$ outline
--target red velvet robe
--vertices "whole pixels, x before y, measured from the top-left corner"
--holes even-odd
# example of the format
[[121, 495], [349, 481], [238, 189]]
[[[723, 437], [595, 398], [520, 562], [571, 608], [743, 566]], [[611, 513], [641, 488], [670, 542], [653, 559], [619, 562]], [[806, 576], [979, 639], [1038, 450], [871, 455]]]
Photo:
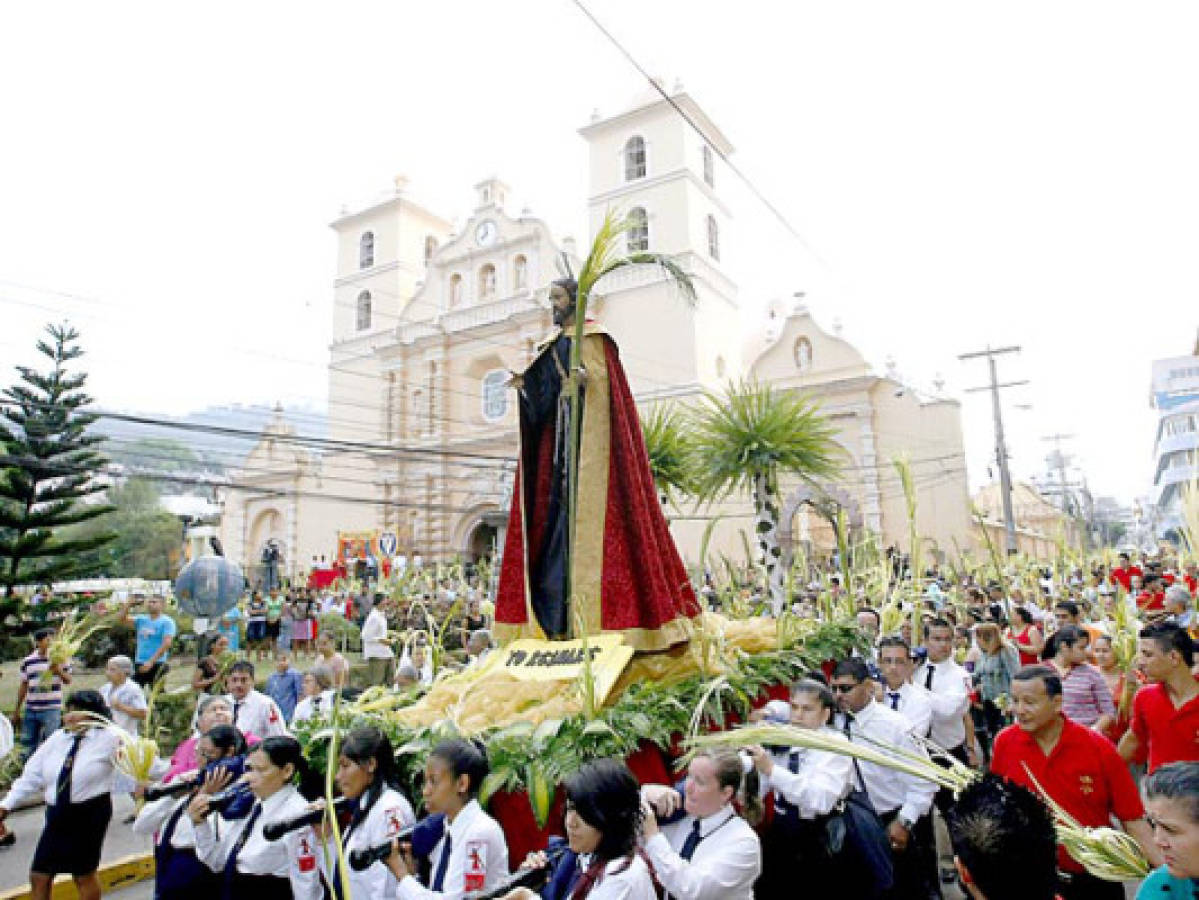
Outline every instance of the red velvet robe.
[[[586, 375], [579, 459], [580, 471], [576, 552], [571, 564], [572, 592], [569, 633], [575, 634], [580, 626], [588, 633], [618, 632], [638, 651], [663, 650], [690, 638], [690, 621], [701, 611], [662, 511], [649, 468], [639, 417], [613, 340], [596, 327], [589, 325], [583, 343], [583, 363]], [[496, 603], [496, 635], [502, 642], [522, 637], [547, 637], [537, 615], [530, 585], [535, 584], [547, 565], [565, 571], [564, 551], [543, 552], [552, 528], [547, 523], [554, 487], [555, 417], [533, 423], [522, 413], [521, 448]], [[537, 359], [555, 351], [552, 342]], [[559, 501], [564, 504], [564, 491], [558, 483]], [[528, 471], [535, 473], [531, 483], [525, 484]], [[527, 375], [539, 366], [536, 360]]]

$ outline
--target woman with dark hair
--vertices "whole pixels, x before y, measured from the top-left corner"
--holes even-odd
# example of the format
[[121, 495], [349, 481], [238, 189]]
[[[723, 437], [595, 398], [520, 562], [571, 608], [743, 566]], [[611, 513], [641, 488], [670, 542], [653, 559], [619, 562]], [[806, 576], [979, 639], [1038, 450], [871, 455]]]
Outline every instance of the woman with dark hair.
[[[541, 897], [552, 900], [657, 900], [650, 868], [637, 850], [644, 814], [638, 782], [624, 764], [611, 759], [600, 759], [584, 765], [564, 783], [567, 797], [565, 823], [569, 852], [561, 856]], [[531, 900], [538, 896], [525, 888], [518, 888], [505, 896], [505, 900]], [[546, 864], [545, 854], [533, 853], [525, 862], [526, 867], [535, 868]]]
[[[185, 815], [194, 791], [189, 789], [184, 795], [174, 795], [147, 802], [142, 808], [133, 824], [134, 833], [155, 837], [155, 900], [207, 900], [221, 887], [215, 875], [196, 855], [194, 829], [191, 819]], [[217, 768], [223, 759], [233, 761], [229, 777], [220, 783], [227, 784], [240, 769], [240, 757], [246, 753], [245, 738], [238, 729], [228, 724], [219, 724], [212, 727], [195, 742], [194, 758], [196, 770]]]
[[1031, 612], [1025, 607], [1017, 606], [1013, 608], [1013, 621], [1010, 628], [1010, 637], [1019, 655], [1019, 662], [1021, 666], [1039, 664], [1045, 643], [1045, 639], [1041, 631], [1037, 626]]
[[[376, 846], [396, 836], [416, 820], [411, 804], [398, 790], [399, 775], [391, 742], [379, 728], [362, 726], [351, 731], [341, 744], [335, 783], [342, 796], [357, 801], [349, 823], [341, 832], [342, 842], [347, 858], [351, 851]], [[347, 870], [352, 897], [395, 897], [397, 882], [384, 863], [375, 863], [363, 871]], [[331, 883], [339, 877], [334, 871], [328, 876]]]
[[[850, 757], [818, 750], [753, 747], [747, 748], [762, 779], [762, 789], [773, 792], [774, 816], [763, 838], [763, 873], [754, 890], [758, 898], [792, 897], [795, 892], [795, 874], [802, 871], [805, 886], [810, 887], [813, 896], [836, 895], [844, 885], [838, 852], [829, 849], [828, 824], [851, 791], [854, 777], [853, 761]], [[796, 727], [831, 732], [832, 717], [837, 708], [836, 700], [828, 687], [814, 679], [804, 679], [791, 686], [790, 723]]]
[[396, 895], [399, 900], [416, 900], [420, 898], [458, 898], [470, 891], [487, 889], [509, 874], [507, 846], [500, 825], [483, 811], [476, 798], [481, 784], [488, 772], [488, 764], [482, 751], [472, 742], [456, 739], [441, 742], [431, 752], [426, 762], [422, 797], [430, 816], [443, 816], [444, 833], [427, 858], [431, 867], [428, 886], [422, 885], [413, 874], [415, 867], [410, 852], [401, 852], [407, 845], [396, 846], [386, 864], [399, 883]]
[[290, 832], [283, 838], [270, 842], [263, 834], [263, 826], [269, 822], [297, 817], [310, 809], [304, 794], [292, 783], [298, 779], [311, 787], [312, 777], [298, 741], [288, 735], [265, 738], [248, 755], [244, 782], [257, 800], [245, 818], [226, 823], [218, 830], [211, 816], [213, 796], [227, 780], [226, 775], [210, 772], [187, 808], [195, 830], [196, 856], [218, 875], [220, 900], [252, 897], [256, 900], [286, 900], [293, 897], [303, 900], [317, 900], [323, 895], [317, 863], [316, 837], [311, 825]]
[[90, 715], [110, 717], [110, 711], [98, 690], [78, 690], [69, 695], [64, 705], [63, 726], [49, 737], [28, 760], [22, 772], [0, 804], [0, 823], [16, 807], [41, 796], [46, 804], [45, 823], [30, 865], [31, 896], [39, 900], [49, 900], [54, 877], [60, 873], [71, 873], [80, 898], [91, 900], [100, 896], [100, 884], [96, 874], [104, 838], [112, 813], [111, 795], [115, 773], [114, 758], [120, 740], [108, 730], [96, 727]]
[[1160, 767], [1144, 779], [1142, 787], [1148, 821], [1152, 829], [1154, 844], [1161, 853], [1165, 864], [1150, 874], [1137, 893], [1138, 900], [1153, 898], [1190, 900], [1199, 894], [1199, 761], [1169, 763]]

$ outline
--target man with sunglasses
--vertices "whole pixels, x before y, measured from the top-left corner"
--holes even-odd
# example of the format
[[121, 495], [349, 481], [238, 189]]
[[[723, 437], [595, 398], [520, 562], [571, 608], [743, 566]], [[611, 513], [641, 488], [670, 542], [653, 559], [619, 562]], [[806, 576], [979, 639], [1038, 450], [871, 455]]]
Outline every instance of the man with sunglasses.
[[[912, 838], [919, 821], [929, 814], [936, 788], [932, 782], [866, 761], [855, 761], [855, 774], [886, 830], [891, 844], [895, 869], [894, 896], [908, 898], [941, 898], [939, 884], [927, 867], [928, 853]], [[837, 725], [851, 741], [869, 745], [895, 746], [913, 752], [921, 752], [910, 733], [912, 725], [904, 715], [875, 700], [876, 686], [863, 659], [849, 658], [836, 665], [830, 686], [841, 709]]]

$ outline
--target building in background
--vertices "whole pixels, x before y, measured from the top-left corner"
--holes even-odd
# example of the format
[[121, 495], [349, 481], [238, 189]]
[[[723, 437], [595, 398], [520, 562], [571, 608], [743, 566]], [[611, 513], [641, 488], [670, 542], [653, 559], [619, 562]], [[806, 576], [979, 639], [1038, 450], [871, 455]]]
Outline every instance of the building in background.
[[[1048, 561], [1056, 558], [1058, 545], [1062, 542], [1074, 551], [1084, 547], [1085, 521], [1066, 513], [1056, 504], [1045, 497], [1032, 484], [1017, 482], [1012, 485], [1012, 503], [1018, 553], [1033, 559]], [[974, 495], [973, 506], [979, 512], [980, 521], [974, 524], [975, 546], [986, 547], [980, 528], [985, 529], [987, 537], [1001, 554], [1006, 541], [1001, 489], [999, 485], [994, 483], [984, 487]]]
[[1153, 451], [1153, 473], [1150, 501], [1155, 536], [1177, 540], [1177, 531], [1181, 522], [1181, 488], [1199, 477], [1199, 335], [1192, 354], [1154, 361], [1152, 369], [1151, 406], [1159, 413]]
[[[476, 184], [475, 210], [458, 228], [416, 200], [403, 177], [387, 200], [333, 221], [338, 244], [329, 368], [328, 437], [318, 454], [295, 445], [282, 419], [272, 424], [223, 494], [222, 542], [231, 558], [252, 568], [269, 542], [280, 548], [282, 572], [299, 577], [336, 552], [338, 532], [377, 532], [406, 559], [478, 558], [501, 546], [517, 449], [517, 416], [509, 375], [524, 368], [551, 327], [548, 291], [564, 257], [578, 271], [575, 242], [556, 238], [530, 211], [509, 212], [510, 188], [494, 176]], [[724, 195], [732, 176], [721, 159], [733, 147], [694, 99], [678, 88], [671, 98], [703, 132], [703, 138], [656, 92], [610, 118], [596, 114], [580, 132], [590, 151], [587, 209], [592, 232], [611, 208], [636, 220], [625, 249], [670, 253], [694, 279], [698, 301], [688, 304], [663, 274], [651, 268], [627, 268], [605, 280], [590, 312], [614, 337], [638, 404], [686, 403], [743, 376], [816, 395], [835, 424], [848, 462], [836, 484], [811, 486], [784, 480], [784, 541], [809, 553], [826, 553], [834, 546], [831, 532], [812, 505], [829, 499], [846, 508], [850, 523], [880, 533], [884, 543], [906, 552], [907, 517], [892, 457], [907, 452], [917, 477], [921, 534], [932, 542], [933, 557], [971, 541], [959, 404], [943, 397], [918, 394], [892, 374], [878, 375], [846, 340], [817, 326], [803, 301], [775, 302], [763, 321], [749, 322], [740, 304], [731, 249], [732, 217]], [[710, 549], [744, 559], [742, 534], [754, 534], [749, 497], [734, 497], [712, 506], [668, 512], [684, 558], [695, 559], [707, 522], [718, 518]]]

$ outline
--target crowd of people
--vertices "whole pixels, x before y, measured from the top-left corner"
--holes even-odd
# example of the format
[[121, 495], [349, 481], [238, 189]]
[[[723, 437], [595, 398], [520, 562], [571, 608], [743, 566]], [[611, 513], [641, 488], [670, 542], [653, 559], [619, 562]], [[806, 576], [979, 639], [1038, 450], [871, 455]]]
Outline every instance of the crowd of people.
[[[957, 793], [909, 771], [836, 752], [757, 743], [696, 753], [677, 784], [640, 783], [623, 760], [596, 759], [565, 779], [564, 837], [523, 860], [510, 859], [505, 832], [477, 800], [489, 767], [485, 742], [457, 739], [440, 742], [428, 755], [419, 797], [405, 795], [391, 741], [376, 727], [359, 727], [343, 736], [336, 765], [337, 815], [323, 815], [324, 787], [292, 733], [295, 723], [328, 715], [339, 692], [349, 690], [350, 662], [320, 629], [296, 629], [295, 592], [248, 596], [244, 606], [245, 650], [220, 631], [212, 634], [191, 679], [197, 701], [193, 732], [142, 783], [131, 783], [115, 769], [113, 733], [94, 726], [96, 714], [135, 734], [147, 712], [145, 691], [169, 666], [175, 629], [159, 598], [134, 618], [136, 651], [109, 659], [103, 690], [66, 693], [72, 667], [49, 662], [47, 632], [23, 664], [16, 717], [30, 757], [0, 806], [0, 823], [20, 804], [40, 796], [47, 812], [29, 875], [35, 896], [48, 897], [53, 875], [70, 872], [84, 897], [99, 896], [96, 870], [114, 793], [134, 793], [141, 805], [130, 826], [154, 839], [157, 897], [464, 897], [468, 894], [559, 900], [674, 897], [683, 900], [812, 896], [935, 898], [955, 889], [971, 897], [1081, 900], [1125, 896], [1122, 883], [1098, 877], [1057, 839], [1046, 796], [1084, 827], [1120, 825], [1154, 869], [1137, 896], [1194, 898], [1199, 883], [1199, 672], [1195, 658], [1196, 567], [1121, 556], [1117, 564], [1001, 582], [928, 573], [896, 622], [887, 603], [827, 572], [794, 597], [796, 613], [851, 608], [864, 638], [861, 649], [791, 684], [788, 699], [764, 703], [751, 718], [923, 755], [930, 744], [982, 776]], [[401, 600], [335, 591], [302, 600], [361, 623], [361, 684], [403, 687], [432, 683], [434, 651], [451, 631], [461, 646], [456, 665], [479, 665], [491, 649], [485, 600], [465, 585], [461, 604], [442, 596]]]

